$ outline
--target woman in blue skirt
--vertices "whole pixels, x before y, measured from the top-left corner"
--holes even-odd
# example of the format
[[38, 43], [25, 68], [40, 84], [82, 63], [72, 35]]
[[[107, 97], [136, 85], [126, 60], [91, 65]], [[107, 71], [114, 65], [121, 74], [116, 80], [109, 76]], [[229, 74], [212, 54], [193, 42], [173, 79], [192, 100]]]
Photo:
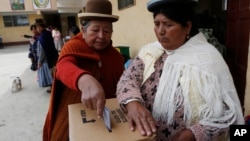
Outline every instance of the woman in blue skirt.
[[[46, 26], [42, 19], [36, 19], [36, 25], [37, 29], [40, 34], [37, 45], [38, 49], [38, 78], [39, 86], [42, 87], [46, 87], [50, 86], [51, 89], [52, 82], [53, 80], [52, 71], [56, 63], [58, 57], [58, 53], [55, 47], [53, 38], [50, 32], [46, 30]], [[47, 92], [50, 92], [50, 89], [48, 89]]]

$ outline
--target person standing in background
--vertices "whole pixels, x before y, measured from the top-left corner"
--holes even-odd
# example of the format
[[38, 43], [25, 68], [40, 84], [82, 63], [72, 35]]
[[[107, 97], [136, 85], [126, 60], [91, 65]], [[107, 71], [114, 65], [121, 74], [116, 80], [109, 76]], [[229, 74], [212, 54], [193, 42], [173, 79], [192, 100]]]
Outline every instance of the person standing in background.
[[57, 27], [55, 27], [52, 31], [52, 36], [54, 40], [55, 48], [56, 46], [57, 51], [61, 51], [61, 49], [63, 45], [62, 37], [60, 36], [62, 36], [61, 33]]
[[30, 31], [34, 34], [32, 35], [25, 35], [27, 34], [22, 35], [22, 37], [27, 38], [30, 40], [30, 45], [29, 49], [28, 58], [30, 58], [31, 62], [31, 67], [29, 68], [33, 71], [36, 71], [37, 69], [38, 58], [37, 51], [37, 41], [39, 36], [39, 32], [37, 31], [35, 23], [34, 25], [33, 23], [30, 27]]
[[79, 33], [80, 31], [79, 27], [76, 25], [75, 26], [71, 26], [70, 29], [70, 33], [69, 31], [70, 35], [71, 38]]
[[69, 28], [69, 36], [66, 36], [63, 40], [64, 44], [69, 40], [79, 33], [80, 31], [79, 27], [76, 25], [72, 26]]
[[53, 69], [56, 64], [58, 57], [58, 53], [55, 47], [55, 46], [52, 35], [50, 34], [52, 33], [47, 30], [46, 29], [46, 25], [43, 20], [44, 19], [36, 19], [36, 25], [37, 29], [40, 34], [37, 44], [38, 50], [38, 78], [39, 86], [42, 87], [49, 87], [51, 88], [46, 91], [49, 93], [50, 93], [53, 79], [52, 72]]

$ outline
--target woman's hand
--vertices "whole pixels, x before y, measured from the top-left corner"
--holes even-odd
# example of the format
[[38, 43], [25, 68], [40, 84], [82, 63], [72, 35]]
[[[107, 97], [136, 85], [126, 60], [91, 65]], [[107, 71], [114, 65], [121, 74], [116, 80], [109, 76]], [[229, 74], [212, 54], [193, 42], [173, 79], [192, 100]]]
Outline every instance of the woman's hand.
[[139, 102], [137, 101], [132, 101], [134, 102], [129, 102], [126, 106], [126, 110], [128, 111], [127, 115], [128, 117], [130, 129], [133, 131], [134, 131], [136, 126], [139, 131], [140, 131], [141, 135], [145, 136], [149, 136], [153, 135], [156, 131], [155, 121], [154, 120], [151, 113]]
[[43, 64], [38, 62], [37, 69], [40, 69], [42, 65]]
[[103, 111], [105, 104], [105, 96], [104, 91], [100, 83], [92, 76], [88, 74], [85, 74], [81, 76], [78, 81], [78, 87], [82, 94], [81, 99], [82, 103], [86, 105], [89, 108], [95, 110], [97, 110], [97, 114], [98, 118], [102, 117], [103, 115]]

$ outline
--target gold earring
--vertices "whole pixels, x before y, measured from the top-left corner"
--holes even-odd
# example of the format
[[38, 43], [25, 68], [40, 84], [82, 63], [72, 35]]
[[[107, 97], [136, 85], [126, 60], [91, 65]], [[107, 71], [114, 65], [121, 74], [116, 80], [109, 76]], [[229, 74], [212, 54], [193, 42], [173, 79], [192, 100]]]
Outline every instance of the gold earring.
[[189, 33], [188, 35], [187, 33], [186, 39], [188, 40], [190, 37]]

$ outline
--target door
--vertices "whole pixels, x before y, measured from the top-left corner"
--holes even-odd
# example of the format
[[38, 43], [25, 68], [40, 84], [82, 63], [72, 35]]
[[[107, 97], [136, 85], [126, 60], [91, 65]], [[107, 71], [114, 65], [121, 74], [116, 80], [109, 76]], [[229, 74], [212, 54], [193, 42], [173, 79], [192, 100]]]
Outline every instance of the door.
[[67, 19], [68, 24], [68, 28], [69, 30], [72, 26], [76, 26], [77, 25], [76, 21], [76, 17], [74, 16], [68, 16]]
[[233, 77], [234, 81], [239, 97], [244, 112], [244, 99], [246, 87], [246, 80], [247, 66], [248, 52], [249, 44], [250, 22], [250, 1], [248, 0], [228, 0], [227, 23], [226, 41], [227, 55], [226, 60], [228, 64]]
[[48, 26], [57, 27], [61, 33], [62, 30], [61, 21], [61, 19], [60, 14], [56, 13], [43, 12], [43, 16], [46, 22], [47, 27]]

